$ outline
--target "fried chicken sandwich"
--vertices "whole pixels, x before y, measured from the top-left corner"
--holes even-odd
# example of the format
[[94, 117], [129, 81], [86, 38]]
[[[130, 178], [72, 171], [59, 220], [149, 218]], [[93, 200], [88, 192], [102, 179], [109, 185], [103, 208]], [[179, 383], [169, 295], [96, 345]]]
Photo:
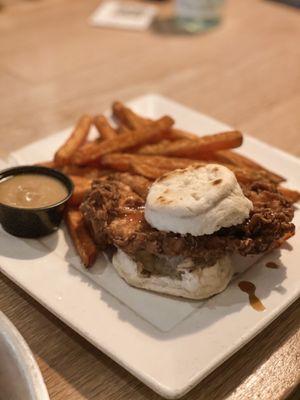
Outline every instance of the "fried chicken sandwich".
[[278, 192], [276, 186], [269, 182], [238, 182], [234, 173], [226, 167], [218, 164], [195, 165], [167, 173], [152, 183], [145, 178], [124, 173], [116, 173], [95, 181], [91, 191], [81, 206], [81, 212], [95, 240], [102, 249], [112, 245], [116, 248], [112, 261], [115, 268], [123, 279], [133, 286], [161, 293], [193, 299], [204, 299], [222, 291], [226, 288], [234, 273], [231, 256], [236, 253], [245, 256], [252, 254], [261, 254], [277, 246], [279, 240], [294, 233], [292, 204]]

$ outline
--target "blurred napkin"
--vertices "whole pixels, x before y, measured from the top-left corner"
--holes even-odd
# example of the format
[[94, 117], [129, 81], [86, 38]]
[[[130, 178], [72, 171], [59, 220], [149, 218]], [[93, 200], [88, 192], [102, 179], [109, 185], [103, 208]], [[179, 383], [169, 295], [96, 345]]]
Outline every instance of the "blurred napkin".
[[145, 30], [149, 27], [156, 13], [156, 7], [146, 5], [138, 3], [116, 1], [118, 0], [114, 0], [110, 1], [107, 1], [101, 4], [95, 11], [89, 19], [90, 24], [94, 26], [105, 27], [109, 27], [122, 29]]

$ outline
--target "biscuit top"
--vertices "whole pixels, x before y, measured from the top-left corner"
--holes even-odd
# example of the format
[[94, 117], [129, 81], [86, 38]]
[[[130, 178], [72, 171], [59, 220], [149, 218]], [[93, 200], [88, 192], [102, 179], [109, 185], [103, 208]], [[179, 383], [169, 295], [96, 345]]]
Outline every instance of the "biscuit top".
[[244, 195], [232, 171], [222, 165], [214, 164], [208, 164], [204, 166], [193, 166], [183, 169], [173, 171], [164, 175], [154, 182], [149, 191], [146, 202], [145, 211], [145, 217], [149, 224], [160, 230], [169, 231], [184, 234], [189, 233], [196, 236], [212, 233], [222, 227], [226, 227], [238, 224], [242, 222], [247, 218], [252, 207], [252, 203]]

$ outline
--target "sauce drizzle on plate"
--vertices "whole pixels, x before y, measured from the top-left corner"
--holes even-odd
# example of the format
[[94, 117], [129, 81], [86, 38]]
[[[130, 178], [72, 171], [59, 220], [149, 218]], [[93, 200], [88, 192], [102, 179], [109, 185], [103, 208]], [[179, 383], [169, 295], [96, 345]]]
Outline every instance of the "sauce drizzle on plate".
[[240, 281], [238, 285], [241, 290], [249, 295], [249, 301], [252, 308], [259, 312], [261, 312], [265, 310], [265, 307], [257, 296], [255, 295], [256, 287], [252, 282], [246, 281]]
[[272, 269], [276, 269], [280, 268], [279, 265], [274, 262], [270, 261], [272, 262], [267, 262], [265, 265], [266, 267]]

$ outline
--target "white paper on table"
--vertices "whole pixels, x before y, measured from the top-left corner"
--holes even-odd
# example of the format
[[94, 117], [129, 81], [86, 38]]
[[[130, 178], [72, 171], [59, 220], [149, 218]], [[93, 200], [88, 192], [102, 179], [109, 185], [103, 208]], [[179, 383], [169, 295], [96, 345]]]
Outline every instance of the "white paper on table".
[[130, 2], [123, 2], [115, 0], [102, 2], [89, 19], [90, 24], [94, 26], [136, 30], [144, 30], [149, 27], [156, 13], [156, 7]]

